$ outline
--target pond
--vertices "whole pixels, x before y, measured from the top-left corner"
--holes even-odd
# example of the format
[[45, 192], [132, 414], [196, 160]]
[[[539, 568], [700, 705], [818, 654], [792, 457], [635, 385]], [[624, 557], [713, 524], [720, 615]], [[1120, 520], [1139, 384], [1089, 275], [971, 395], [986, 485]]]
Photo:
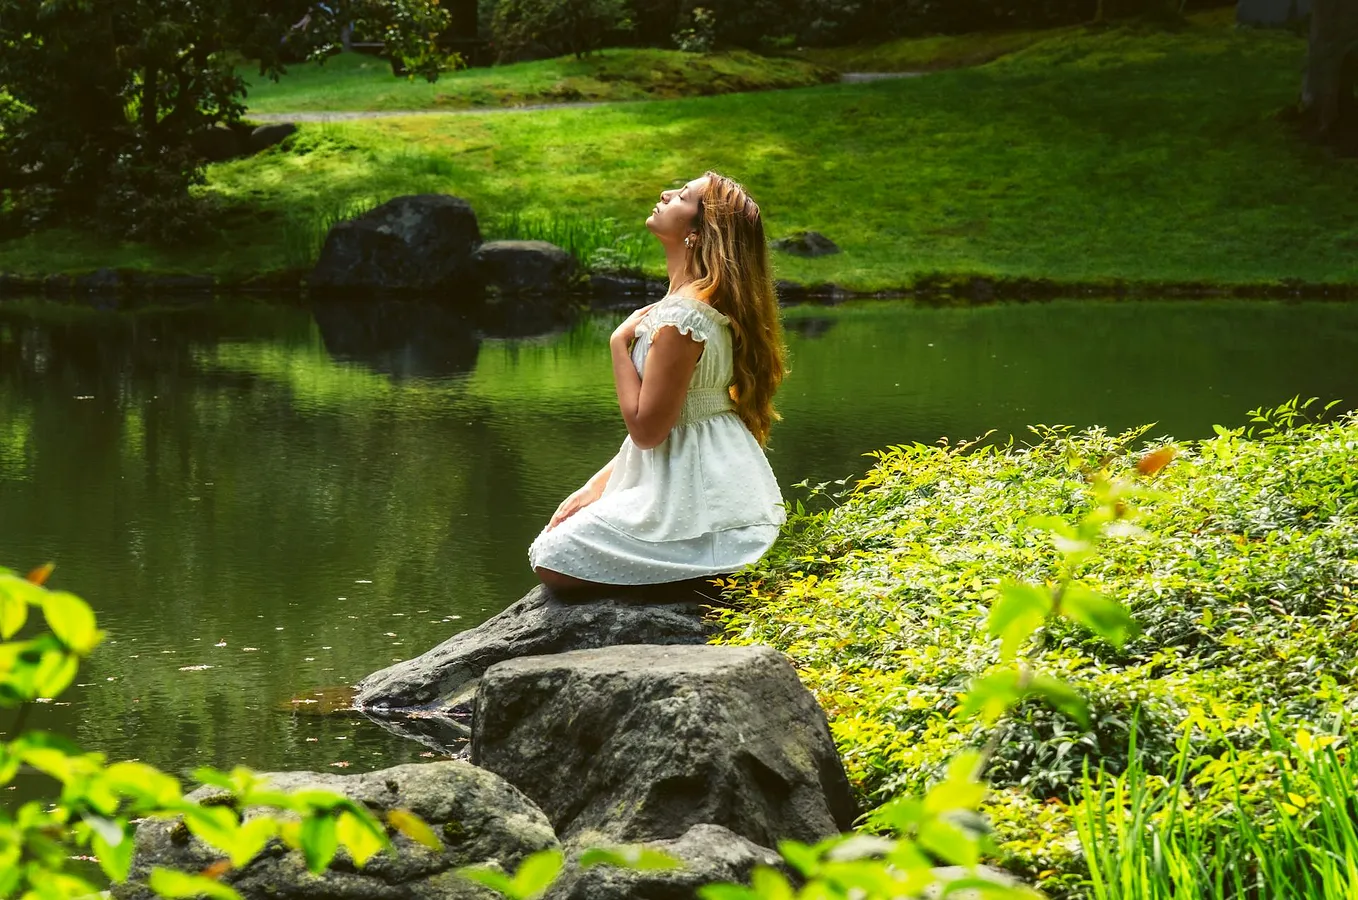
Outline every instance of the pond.
[[[109, 635], [60, 702], [40, 706], [30, 723], [70, 734], [86, 747], [184, 772], [200, 765], [363, 770], [418, 759], [433, 752], [359, 718], [321, 714], [334, 690], [490, 617], [533, 586], [525, 549], [560, 499], [609, 458], [624, 435], [612, 391], [605, 339], [619, 316], [593, 316], [560, 333], [523, 339], [480, 339], [440, 308], [410, 304], [125, 303], [119, 309], [18, 299], [0, 303], [0, 564], [17, 568], [55, 561], [52, 583], [91, 601]], [[993, 435], [1024, 440], [1029, 422], [1122, 428], [1157, 421], [1153, 433], [1192, 438], [1246, 422], [1248, 410], [1299, 395], [1358, 400], [1358, 307], [1315, 302], [1076, 302], [929, 309], [898, 301], [786, 310], [793, 371], [780, 396], [784, 421], [775, 429], [771, 459], [783, 486], [862, 474], [867, 451], [896, 443]]]

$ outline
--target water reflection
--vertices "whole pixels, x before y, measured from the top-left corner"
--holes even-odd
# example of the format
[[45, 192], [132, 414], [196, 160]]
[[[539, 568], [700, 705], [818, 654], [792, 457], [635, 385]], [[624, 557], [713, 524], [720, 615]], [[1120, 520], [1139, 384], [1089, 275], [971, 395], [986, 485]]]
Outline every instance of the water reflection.
[[[431, 749], [360, 718], [310, 715], [290, 702], [415, 654], [502, 608], [532, 586], [524, 550], [559, 500], [609, 458], [624, 435], [612, 389], [607, 338], [619, 317], [590, 318], [543, 336], [507, 339], [483, 321], [468, 323], [440, 308], [409, 304], [293, 306], [235, 302], [105, 309], [45, 302], [0, 302], [0, 565], [57, 561], [53, 584], [89, 597], [110, 634], [68, 698], [39, 709], [34, 723], [73, 733], [86, 746], [184, 771], [201, 764], [364, 769], [418, 758]], [[926, 310], [895, 302], [786, 311], [793, 372], [783, 389], [771, 458], [781, 481], [826, 480], [864, 470], [863, 452], [889, 444], [997, 432], [1022, 438], [1031, 421], [1121, 428], [1158, 420], [1157, 432], [1192, 437], [1245, 420], [1247, 409], [1295, 395], [1358, 399], [1358, 307], [1316, 304], [1078, 303]], [[394, 730], [437, 741], [443, 723], [401, 723]]]

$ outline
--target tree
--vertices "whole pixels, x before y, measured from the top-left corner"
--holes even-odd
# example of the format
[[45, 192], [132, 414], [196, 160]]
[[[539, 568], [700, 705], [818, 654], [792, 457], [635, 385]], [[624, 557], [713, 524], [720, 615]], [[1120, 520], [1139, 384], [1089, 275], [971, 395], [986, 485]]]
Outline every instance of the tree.
[[283, 72], [285, 56], [323, 57], [335, 51], [346, 25], [384, 35], [388, 50], [409, 72], [437, 78], [439, 58], [434, 41], [449, 19], [436, 0], [239, 0], [202, 3], [185, 0], [0, 0], [0, 181], [0, 187], [30, 226], [57, 219], [94, 220], [128, 237], [167, 237], [185, 234], [197, 212], [188, 201], [188, 187], [202, 179], [201, 135], [217, 124], [239, 122], [246, 86], [233, 65], [232, 53], [260, 60], [260, 73], [276, 78]]
[[1300, 104], [1300, 111], [1304, 125], [1322, 141], [1346, 153], [1358, 153], [1358, 106], [1354, 94], [1358, 76], [1358, 0], [1315, 0], [1312, 8], [1308, 54]]

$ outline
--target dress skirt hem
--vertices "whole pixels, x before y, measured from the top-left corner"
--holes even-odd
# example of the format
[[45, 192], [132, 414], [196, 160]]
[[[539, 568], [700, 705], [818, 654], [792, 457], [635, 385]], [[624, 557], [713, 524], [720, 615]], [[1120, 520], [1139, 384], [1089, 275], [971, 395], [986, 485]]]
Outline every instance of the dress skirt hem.
[[529, 548], [530, 564], [586, 581], [602, 584], [623, 585], [661, 584], [734, 572], [760, 559], [777, 538], [781, 527], [776, 524], [747, 525], [708, 533], [693, 538], [655, 542], [638, 539], [619, 530], [587, 508], [579, 511], [552, 529], [542, 531]]

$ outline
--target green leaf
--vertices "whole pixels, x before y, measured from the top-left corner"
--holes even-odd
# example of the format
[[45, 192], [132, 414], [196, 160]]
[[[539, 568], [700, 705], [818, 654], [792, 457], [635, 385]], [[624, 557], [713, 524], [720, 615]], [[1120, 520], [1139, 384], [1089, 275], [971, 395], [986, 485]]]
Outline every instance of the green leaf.
[[992, 608], [987, 627], [990, 636], [1001, 638], [1001, 657], [1006, 661], [1014, 658], [1019, 648], [1045, 621], [1053, 606], [1053, 599], [1049, 591], [1029, 584], [1007, 580], [1002, 583], [1000, 596]]
[[78, 673], [79, 664], [76, 656], [63, 649], [53, 649], [42, 653], [38, 664], [33, 671], [33, 689], [38, 697], [53, 698], [60, 696], [73, 681]]
[[582, 853], [579, 862], [581, 868], [588, 868], [598, 865], [609, 865], [637, 871], [658, 871], [678, 869], [684, 867], [682, 861], [664, 852], [640, 845], [632, 845], [610, 848], [591, 848]]
[[[25, 598], [26, 591], [16, 588], [15, 583], [28, 584], [19, 579], [8, 576], [0, 576], [0, 637], [7, 640], [15, 635], [26, 622], [28, 613], [28, 603]], [[33, 586], [29, 585], [30, 590], [37, 591]]]
[[98, 829], [93, 833], [90, 846], [106, 876], [115, 883], [121, 883], [127, 880], [132, 862], [135, 845], [130, 827], [124, 822], [109, 822], [110, 827]]
[[363, 867], [372, 856], [389, 846], [385, 833], [378, 824], [351, 811], [345, 811], [340, 814], [337, 821], [337, 836], [357, 866]]
[[794, 870], [807, 878], [814, 877], [821, 867], [820, 855], [816, 848], [794, 840], [786, 840], [779, 843], [778, 850], [780, 854]]
[[1116, 647], [1122, 647], [1137, 631], [1136, 623], [1129, 612], [1118, 602], [1098, 593], [1078, 582], [1067, 584], [1063, 592], [1060, 611], [1062, 615], [1087, 628]]
[[919, 845], [940, 859], [952, 865], [973, 866], [979, 862], [980, 856], [979, 839], [946, 819], [937, 818], [926, 822], [920, 828], [917, 840]]
[[1001, 669], [975, 680], [955, 711], [954, 715], [962, 719], [978, 716], [984, 724], [990, 725], [1019, 701], [1023, 693], [1019, 686], [1021, 673], [1016, 669]]
[[236, 830], [234, 840], [229, 850], [229, 854], [233, 867], [242, 867], [256, 856], [278, 832], [278, 821], [268, 816], [258, 816], [241, 824]]
[[339, 845], [336, 818], [326, 813], [311, 816], [303, 820], [300, 833], [300, 845], [309, 870], [315, 875], [324, 871], [334, 857]]
[[751, 886], [756, 894], [763, 900], [795, 900], [794, 890], [782, 873], [773, 868], [761, 865], [756, 867], [751, 874]]
[[137, 799], [154, 806], [165, 807], [181, 799], [182, 793], [178, 780], [149, 765], [133, 761], [123, 761], [111, 765], [104, 771], [104, 779], [111, 789], [123, 796]]
[[185, 824], [192, 833], [207, 844], [221, 851], [229, 854], [235, 843], [238, 821], [234, 811], [224, 806], [204, 806], [196, 804], [187, 804], [183, 810]]
[[501, 871], [485, 866], [471, 866], [456, 869], [454, 873], [466, 879], [482, 885], [512, 900], [523, 900], [516, 894], [516, 888], [512, 880]]
[[436, 852], [442, 851], [442, 844], [431, 828], [419, 817], [407, 810], [395, 809], [388, 812], [387, 817], [388, 823], [399, 832], [408, 838]]
[[1083, 696], [1070, 685], [1065, 682], [1047, 675], [1037, 675], [1032, 679], [1028, 692], [1042, 697], [1056, 709], [1076, 721], [1086, 730], [1092, 726], [1087, 703]]
[[149, 880], [149, 885], [154, 892], [170, 900], [203, 896], [223, 900], [241, 900], [240, 895], [232, 888], [214, 879], [198, 875], [193, 875], [158, 867], [152, 870]]
[[530, 900], [539, 896], [554, 882], [561, 870], [564, 863], [564, 854], [558, 849], [545, 849], [529, 856], [522, 861], [513, 879], [516, 896], [522, 900]]
[[50, 629], [67, 647], [77, 654], [86, 655], [98, 644], [102, 637], [96, 626], [95, 616], [88, 604], [77, 596], [67, 592], [54, 591], [45, 593], [42, 602], [42, 609]]
[[936, 815], [954, 811], [976, 811], [985, 795], [986, 785], [973, 777], [981, 762], [980, 754], [975, 752], [959, 753], [950, 763], [947, 777], [928, 791], [924, 801], [925, 812]]

